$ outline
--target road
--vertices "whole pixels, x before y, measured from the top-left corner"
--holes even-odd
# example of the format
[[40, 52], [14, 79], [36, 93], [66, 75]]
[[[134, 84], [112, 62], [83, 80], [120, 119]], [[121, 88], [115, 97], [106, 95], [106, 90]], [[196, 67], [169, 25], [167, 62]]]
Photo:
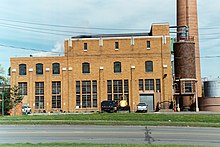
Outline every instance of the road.
[[[151, 134], [147, 134], [145, 127], [141, 126], [99, 126], [61, 125], [0, 125], [0, 144], [5, 143], [27, 143], [25, 142], [34, 143], [59, 142], [64, 142], [87, 143], [113, 143], [136, 144], [149, 144], [147, 143], [156, 144], [179, 144], [202, 145], [207, 145], [220, 146], [220, 128], [202, 128], [180, 127], [155, 127], [151, 126], [146, 128], [150, 129]], [[148, 138], [150, 138], [150, 142], [148, 142]]]

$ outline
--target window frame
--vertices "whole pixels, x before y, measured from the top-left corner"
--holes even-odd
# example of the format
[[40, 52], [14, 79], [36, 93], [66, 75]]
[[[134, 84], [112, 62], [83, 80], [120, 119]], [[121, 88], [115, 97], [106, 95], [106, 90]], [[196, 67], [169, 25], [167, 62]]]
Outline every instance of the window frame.
[[36, 75], [43, 75], [43, 64], [41, 63], [37, 63], [36, 66]]
[[57, 109], [61, 108], [61, 81], [52, 81], [52, 108], [54, 109], [55, 108], [59, 108]]
[[117, 41], [115, 41], [115, 50], [119, 50], [119, 42]]
[[61, 74], [60, 73], [60, 63], [53, 63], [52, 66], [52, 74], [57, 75]]
[[18, 82], [19, 94], [23, 96], [26, 96], [27, 94], [27, 82]]
[[145, 72], [150, 73], [148, 72], [153, 72], [153, 61], [145, 61]]
[[145, 79], [145, 90], [148, 91], [154, 91], [154, 79]]
[[151, 44], [149, 40], [147, 42], [147, 49], [151, 49]]
[[27, 69], [26, 64], [19, 64], [19, 75], [21, 76], [25, 76], [27, 73]]
[[41, 109], [44, 109], [44, 82], [35, 82], [35, 109], [39, 109], [37, 110]]
[[114, 73], [121, 73], [122, 72], [121, 63], [122, 62], [117, 61], [115, 62], [114, 63]]
[[86, 42], [84, 42], [84, 51], [88, 51], [88, 43]]
[[90, 63], [86, 62], [82, 63], [82, 73], [85, 74], [89, 74], [90, 72]]

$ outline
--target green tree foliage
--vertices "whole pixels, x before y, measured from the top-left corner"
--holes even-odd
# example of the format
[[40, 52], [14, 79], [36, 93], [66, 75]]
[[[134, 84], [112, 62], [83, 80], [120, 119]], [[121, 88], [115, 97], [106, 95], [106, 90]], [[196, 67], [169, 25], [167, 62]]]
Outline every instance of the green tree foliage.
[[[14, 112], [15, 115], [16, 113], [16, 106], [20, 103], [22, 102], [23, 98], [22, 94], [21, 96], [19, 92], [19, 87], [15, 85], [16, 86], [14, 86], [11, 88], [5, 88], [4, 91], [4, 109], [5, 113], [10, 113], [8, 112], [12, 109], [14, 109], [15, 114]], [[2, 110], [2, 103], [0, 103], [0, 107]]]
[[18, 104], [22, 102], [23, 97], [24, 96], [20, 95], [19, 91], [19, 87], [15, 85], [11, 88], [10, 93], [10, 97], [12, 105], [14, 109], [14, 114], [16, 114], [16, 107]]
[[[9, 113], [9, 112], [13, 107], [10, 95], [10, 88], [5, 88], [4, 91], [4, 111], [5, 113]], [[0, 103], [0, 109], [2, 109], [2, 103]]]

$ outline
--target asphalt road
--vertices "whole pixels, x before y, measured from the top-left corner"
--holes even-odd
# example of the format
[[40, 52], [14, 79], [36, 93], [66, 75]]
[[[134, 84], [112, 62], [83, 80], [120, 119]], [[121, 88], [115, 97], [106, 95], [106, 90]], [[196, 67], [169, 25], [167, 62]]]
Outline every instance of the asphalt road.
[[25, 142], [34, 143], [59, 142], [64, 142], [87, 143], [114, 143], [137, 144], [149, 144], [147, 143], [156, 144], [179, 144], [202, 145], [207, 145], [220, 146], [220, 128], [202, 128], [180, 127], [146, 127], [151, 130], [147, 134], [146, 128], [142, 126], [96, 126], [62, 125], [0, 125], [0, 144], [5, 143], [27, 143]]

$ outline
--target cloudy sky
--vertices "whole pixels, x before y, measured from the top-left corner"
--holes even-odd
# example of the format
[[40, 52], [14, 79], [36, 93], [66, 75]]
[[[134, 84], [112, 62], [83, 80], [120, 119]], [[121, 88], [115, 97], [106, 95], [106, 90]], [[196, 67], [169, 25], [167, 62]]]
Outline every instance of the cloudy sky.
[[[31, 54], [35, 56], [56, 54], [58, 55], [62, 55], [64, 39], [66, 39], [76, 35], [83, 34], [119, 33], [132, 32], [148, 32], [152, 23], [163, 22], [168, 22], [172, 25], [176, 25], [176, 0], [34, 0], [2, 0], [0, 4], [0, 64], [7, 70], [10, 65], [9, 61], [11, 57], [29, 56]], [[219, 48], [220, 44], [220, 10], [216, 0], [198, 0], [199, 29], [200, 37], [201, 65], [202, 77], [217, 78], [220, 74], [220, 52]], [[42, 51], [53, 51], [51, 52], [44, 52]]]

